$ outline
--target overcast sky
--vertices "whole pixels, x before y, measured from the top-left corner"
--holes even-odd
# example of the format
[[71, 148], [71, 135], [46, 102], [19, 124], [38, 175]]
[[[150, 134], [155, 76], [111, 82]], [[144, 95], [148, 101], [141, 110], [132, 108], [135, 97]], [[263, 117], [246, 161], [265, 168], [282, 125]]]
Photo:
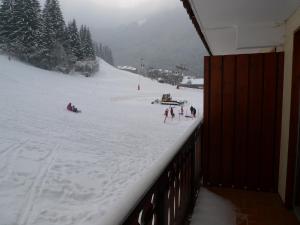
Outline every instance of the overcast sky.
[[[78, 21], [79, 24], [85, 24], [91, 27], [95, 27], [99, 28], [106, 27], [117, 26], [123, 24], [127, 24], [134, 21], [143, 20], [147, 15], [152, 14], [163, 11], [181, 7], [183, 8], [182, 4], [180, 0], [59, 0], [61, 8], [63, 12], [66, 22], [74, 18]], [[45, 0], [40, 0], [43, 7]]]

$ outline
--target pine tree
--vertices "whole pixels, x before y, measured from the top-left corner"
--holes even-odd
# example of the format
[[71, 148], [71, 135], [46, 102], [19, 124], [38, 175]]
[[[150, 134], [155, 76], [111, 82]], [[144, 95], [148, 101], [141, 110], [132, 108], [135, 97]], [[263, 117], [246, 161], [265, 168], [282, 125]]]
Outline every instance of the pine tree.
[[[66, 28], [58, 0], [46, 0], [42, 14], [40, 7], [39, 0], [0, 0], [0, 48], [9, 54], [13, 54], [21, 59], [40, 67], [47, 69], [56, 69], [64, 72], [71, 70], [77, 60], [95, 60], [95, 52], [89, 27], [83, 26], [79, 36], [78, 28], [74, 19]], [[98, 54], [102, 54], [102, 47], [98, 45]], [[97, 62], [94, 66], [97, 66]]]
[[64, 49], [66, 53], [67, 57], [67, 62], [70, 68], [71, 68], [73, 64], [74, 65], [77, 60], [77, 58], [73, 52], [71, 40], [69, 34], [68, 25], [65, 29], [64, 35], [63, 46]]
[[29, 62], [34, 58], [36, 54], [40, 47], [41, 27], [40, 5], [38, 0], [15, 0], [13, 7], [13, 17], [11, 23], [13, 27], [11, 31], [8, 36], [11, 41], [11, 44], [14, 49], [14, 53], [21, 58]]
[[75, 19], [73, 21], [68, 24], [67, 31], [68, 37], [68, 41], [70, 45], [70, 49], [72, 53], [76, 58], [76, 60], [82, 60], [84, 56], [82, 55], [84, 55], [82, 51], [80, 38], [79, 35], [78, 30]]
[[81, 53], [82, 51], [83, 58], [85, 58], [87, 53], [85, 43], [86, 29], [84, 25], [81, 25], [79, 32], [80, 39], [81, 43]]
[[101, 58], [108, 63], [114, 66], [114, 61], [112, 51], [108, 46], [105, 46], [100, 43], [99, 44], [95, 43], [94, 42], [95, 55]]
[[39, 0], [30, 0], [29, 3], [29, 8], [28, 13], [32, 15], [32, 24], [29, 28], [29, 33], [32, 32], [32, 41], [25, 43], [25, 47], [26, 45], [30, 53], [29, 58], [30, 62], [34, 64], [39, 66], [40, 61], [44, 51], [43, 34], [43, 23], [41, 11], [41, 8]]
[[43, 21], [43, 43], [45, 47], [44, 56], [44, 63], [49, 69], [53, 68], [59, 64], [65, 63], [65, 58], [66, 53], [63, 46], [65, 39], [65, 24], [59, 4], [57, 0], [46, 0], [45, 6], [43, 10], [43, 17], [42, 15]]
[[43, 11], [43, 17], [45, 25], [48, 28], [47, 31], [50, 36], [48, 37], [51, 39], [59, 41], [57, 42], [62, 42], [64, 38], [65, 24], [62, 14], [59, 4], [57, 0], [47, 0]]
[[114, 66], [114, 59], [113, 58], [112, 51], [109, 47], [108, 49], [108, 62], [112, 65]]
[[11, 48], [10, 47], [10, 42], [9, 35], [13, 30], [12, 22], [13, 14], [13, 0], [3, 0], [1, 5], [0, 8], [0, 48], [9, 53]]
[[81, 42], [83, 57], [84, 55], [84, 59], [89, 60], [95, 60], [95, 52], [91, 35], [90, 30], [85, 26], [81, 26], [80, 33], [79, 31], [80, 35]]
[[99, 57], [101, 57], [101, 43], [99, 44], [95, 43], [96, 49], [96, 55]]
[[89, 28], [87, 28], [86, 38], [87, 54], [88, 55], [86, 55], [88, 59], [95, 60], [95, 50], [93, 46], [93, 43], [91, 34]]
[[102, 52], [101, 57], [104, 60], [108, 63], [114, 66], [114, 61], [112, 53], [112, 50], [107, 46], [103, 46], [101, 52]]
[[103, 47], [101, 43], [99, 45], [99, 57], [103, 59], [104, 58]]

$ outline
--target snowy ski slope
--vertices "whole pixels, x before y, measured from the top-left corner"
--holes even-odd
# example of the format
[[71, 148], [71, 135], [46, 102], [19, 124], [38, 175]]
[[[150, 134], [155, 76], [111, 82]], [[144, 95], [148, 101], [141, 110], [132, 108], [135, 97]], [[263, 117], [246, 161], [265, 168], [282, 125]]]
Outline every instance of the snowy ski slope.
[[[156, 98], [160, 98], [163, 93], [170, 93], [175, 99], [188, 100], [187, 110], [191, 104], [198, 109], [198, 116], [202, 118], [202, 91], [190, 89], [177, 89], [172, 86], [162, 84], [116, 69], [101, 61], [100, 66], [100, 72], [90, 79], [79, 75], [66, 75], [38, 69], [14, 60], [9, 61], [7, 57], [0, 55], [0, 212], [0, 225], [89, 225], [102, 224], [101, 219], [113, 210], [118, 201], [126, 196], [129, 186], [137, 182], [161, 155], [170, 149], [173, 143], [194, 123], [194, 119], [178, 117], [179, 108], [175, 108], [176, 118], [168, 118], [165, 125], [163, 113], [166, 106], [149, 104]], [[69, 100], [82, 110], [81, 114], [70, 113], [65, 109]], [[141, 91], [136, 91], [139, 80], [141, 85]]]

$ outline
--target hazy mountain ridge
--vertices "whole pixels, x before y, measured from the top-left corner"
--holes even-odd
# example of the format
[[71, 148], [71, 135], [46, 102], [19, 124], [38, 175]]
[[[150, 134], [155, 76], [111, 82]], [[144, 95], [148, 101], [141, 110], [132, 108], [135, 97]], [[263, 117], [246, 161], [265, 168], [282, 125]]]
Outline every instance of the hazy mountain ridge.
[[185, 64], [193, 73], [202, 74], [203, 66], [203, 55], [207, 54], [198, 35], [195, 30], [185, 11], [180, 9], [179, 9], [157, 14], [146, 18], [142, 18], [138, 21], [127, 25], [123, 25], [113, 29], [108, 30], [94, 30], [94, 36], [111, 47], [114, 55], [116, 65], [131, 65], [139, 68], [140, 64], [140, 59], [144, 57], [144, 64], [147, 66], [174, 69], [176, 65]]

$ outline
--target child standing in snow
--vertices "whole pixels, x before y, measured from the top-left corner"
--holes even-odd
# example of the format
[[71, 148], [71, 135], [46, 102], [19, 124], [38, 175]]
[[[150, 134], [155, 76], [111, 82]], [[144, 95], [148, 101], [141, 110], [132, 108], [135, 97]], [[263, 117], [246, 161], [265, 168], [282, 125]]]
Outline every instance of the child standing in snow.
[[165, 123], [168, 116], [168, 111], [169, 113], [168, 107], [165, 111], [164, 115], [165, 115], [164, 123]]
[[193, 108], [193, 117], [196, 118], [196, 110], [197, 109]]
[[175, 116], [175, 115], [172, 107], [171, 106], [170, 113], [172, 117], [172, 120]]
[[190, 108], [191, 115], [194, 119], [196, 116], [196, 110], [192, 105]]
[[180, 115], [183, 115], [184, 113], [183, 105], [182, 107], [181, 105]]
[[191, 105], [190, 109], [192, 117], [194, 117], [195, 119], [196, 115], [196, 109], [192, 106]]
[[191, 115], [193, 115], [193, 106], [191, 106], [190, 109]]

